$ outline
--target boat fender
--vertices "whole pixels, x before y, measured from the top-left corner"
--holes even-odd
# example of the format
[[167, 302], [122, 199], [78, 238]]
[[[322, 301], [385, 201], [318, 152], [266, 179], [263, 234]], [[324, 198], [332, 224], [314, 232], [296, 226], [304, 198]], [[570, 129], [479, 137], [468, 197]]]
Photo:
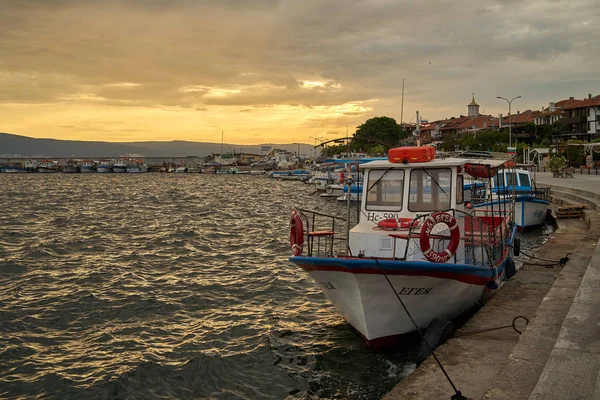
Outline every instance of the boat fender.
[[[447, 262], [455, 253], [458, 247], [460, 240], [460, 230], [456, 220], [452, 215], [445, 212], [437, 212], [430, 215], [424, 222], [420, 234], [420, 247], [426, 259], [432, 262], [441, 263]], [[447, 248], [440, 252], [433, 251], [433, 249], [430, 243], [430, 236], [432, 228], [439, 223], [444, 223], [450, 228], [450, 241]]]
[[516, 269], [514, 261], [511, 257], [507, 257], [506, 261], [505, 262], [505, 276], [507, 280], [511, 278], [516, 273]]
[[428, 325], [423, 334], [423, 338], [418, 349], [416, 359], [417, 365], [421, 364], [431, 353], [434, 350], [446, 341], [454, 332], [454, 327], [452, 322], [448, 320], [440, 318], [434, 318]]
[[304, 240], [304, 235], [303, 224], [299, 213], [297, 210], [293, 210], [291, 215], [290, 222], [290, 243], [292, 250], [294, 256], [301, 256], [302, 252]]
[[520, 238], [515, 238], [513, 244], [513, 253], [515, 257], [519, 256], [520, 254], [520, 242], [521, 244]]
[[339, 178], [339, 182], [343, 183], [345, 180], [345, 174], [342, 170], [342, 172], [340, 172]]
[[402, 229], [413, 228], [418, 226], [418, 220], [411, 218], [391, 218], [379, 221], [378, 221], [377, 225], [381, 228], [386, 229]]

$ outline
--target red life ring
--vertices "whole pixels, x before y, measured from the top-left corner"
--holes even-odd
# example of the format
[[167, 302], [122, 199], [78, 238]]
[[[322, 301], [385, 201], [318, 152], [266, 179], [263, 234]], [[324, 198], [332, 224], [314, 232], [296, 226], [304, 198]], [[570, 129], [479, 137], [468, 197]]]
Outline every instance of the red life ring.
[[413, 228], [418, 225], [418, 220], [411, 218], [391, 218], [379, 221], [378, 221], [377, 225], [382, 228], [387, 229], [402, 229]]
[[[458, 247], [460, 240], [460, 231], [456, 219], [450, 214], [443, 212], [437, 212], [430, 215], [424, 222], [420, 234], [420, 247], [426, 259], [432, 262], [441, 263], [447, 262], [455, 253]], [[441, 252], [434, 252], [429, 241], [432, 228], [439, 223], [444, 223], [450, 228], [450, 242], [447, 248]]]
[[290, 242], [292, 250], [294, 256], [301, 256], [302, 252], [304, 240], [304, 235], [303, 224], [299, 213], [297, 210], [293, 210], [291, 215], [290, 222]]

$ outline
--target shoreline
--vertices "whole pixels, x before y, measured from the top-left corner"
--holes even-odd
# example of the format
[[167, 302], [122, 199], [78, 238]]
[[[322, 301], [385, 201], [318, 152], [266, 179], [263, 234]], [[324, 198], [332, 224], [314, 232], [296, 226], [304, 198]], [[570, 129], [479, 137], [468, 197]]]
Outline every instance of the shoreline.
[[[529, 399], [534, 392], [552, 396], [558, 389], [553, 379], [542, 379], [553, 354], [565, 323], [589, 266], [600, 265], [600, 254], [595, 253], [600, 236], [600, 216], [594, 211], [586, 211], [586, 219], [558, 219], [558, 228], [553, 236], [533, 254], [537, 258], [548, 260], [559, 260], [570, 253], [568, 262], [563, 266], [557, 265], [547, 269], [547, 262], [531, 259], [525, 261], [514, 277], [508, 281], [445, 343], [436, 349], [435, 353], [456, 387], [464, 396], [474, 399]], [[454, 390], [431, 355], [410, 375], [395, 386], [383, 399], [389, 400], [412, 399], [448, 399], [454, 394]], [[511, 329], [503, 329], [465, 336], [460, 336], [466, 333], [510, 324], [516, 316], [525, 316], [530, 322], [521, 335]], [[570, 190], [583, 198], [594, 199], [599, 193], [588, 192], [574, 186], [588, 187], [589, 183], [585, 180], [576, 181], [569, 179]], [[542, 185], [547, 185], [557, 193], [565, 193], [564, 179], [541, 178]]]

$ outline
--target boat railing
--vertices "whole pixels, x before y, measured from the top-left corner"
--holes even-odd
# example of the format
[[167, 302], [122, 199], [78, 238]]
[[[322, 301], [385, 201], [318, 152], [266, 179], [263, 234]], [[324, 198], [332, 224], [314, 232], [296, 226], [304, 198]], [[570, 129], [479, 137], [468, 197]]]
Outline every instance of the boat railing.
[[[466, 212], [459, 210], [448, 210], [458, 222], [459, 220], [460, 239], [453, 255], [454, 262], [480, 266], [493, 265], [501, 260], [507, 247], [507, 240], [510, 236], [510, 213], [499, 214], [497, 210], [473, 210]], [[417, 216], [409, 229], [406, 233], [392, 234], [394, 238], [406, 239], [410, 242], [404, 247], [404, 255], [399, 258], [407, 261], [415, 255], [419, 257], [422, 252], [421, 243], [422, 227], [425, 221], [431, 214]], [[438, 224], [431, 232], [428, 239], [432, 250], [438, 253], [443, 253], [449, 246], [452, 238], [451, 232], [445, 224]]]
[[333, 257], [339, 255], [345, 255], [347, 245], [346, 230], [347, 220], [346, 218], [311, 210], [302, 209], [298, 209], [300, 217], [303, 222], [304, 235], [306, 240], [308, 256], [327, 257]]

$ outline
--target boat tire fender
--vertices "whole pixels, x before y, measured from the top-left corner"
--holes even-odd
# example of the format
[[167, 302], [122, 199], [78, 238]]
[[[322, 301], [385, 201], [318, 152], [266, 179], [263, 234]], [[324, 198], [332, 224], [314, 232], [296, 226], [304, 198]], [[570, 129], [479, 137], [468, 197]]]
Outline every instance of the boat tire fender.
[[[446, 263], [455, 253], [458, 247], [460, 240], [460, 230], [456, 220], [452, 215], [445, 212], [437, 212], [432, 214], [424, 221], [420, 234], [420, 247], [426, 259], [432, 262], [441, 263]], [[447, 248], [440, 252], [433, 251], [433, 249], [430, 243], [430, 236], [432, 228], [439, 223], [444, 223], [450, 228], [450, 241]]]
[[419, 346], [416, 358], [417, 365], [421, 364], [430, 355], [432, 350], [434, 350], [445, 342], [454, 332], [454, 327], [451, 321], [441, 318], [436, 318], [431, 321], [423, 332], [423, 338]]
[[304, 235], [303, 224], [301, 219], [300, 214], [297, 210], [293, 210], [291, 215], [290, 222], [290, 243], [292, 250], [294, 256], [300, 256], [302, 253], [304, 241]]
[[505, 276], [507, 280], [511, 278], [516, 273], [516, 269], [514, 261], [511, 257], [507, 257], [505, 264]]
[[520, 245], [521, 243], [520, 238], [515, 238], [513, 244], [513, 253], [515, 257], [519, 256], [520, 254]]

